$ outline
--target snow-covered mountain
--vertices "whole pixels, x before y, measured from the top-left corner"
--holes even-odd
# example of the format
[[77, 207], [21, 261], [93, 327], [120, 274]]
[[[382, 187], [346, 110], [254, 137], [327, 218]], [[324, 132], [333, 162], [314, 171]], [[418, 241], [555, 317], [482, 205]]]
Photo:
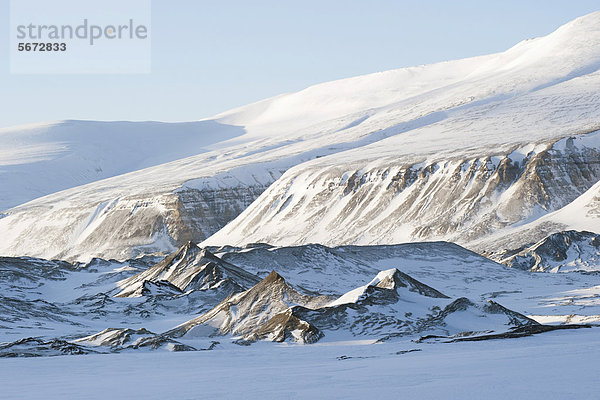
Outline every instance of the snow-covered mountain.
[[[561, 209], [585, 194], [600, 178], [600, 131], [541, 144], [505, 150], [490, 149], [476, 158], [436, 158], [416, 164], [397, 162], [383, 156], [386, 150], [383, 146], [376, 151], [383, 157], [364, 161], [364, 167], [350, 170], [348, 164], [323, 165], [321, 159], [291, 169], [235, 220], [203, 243], [208, 246], [221, 243], [238, 244], [263, 242], [281, 245], [316, 242], [326, 244], [371, 244], [429, 240], [446, 240], [487, 252], [516, 247], [512, 237], [504, 233], [514, 227], [543, 216], [550, 211]], [[492, 234], [506, 237], [507, 243], [486, 240], [485, 245], [474, 244]], [[366, 150], [356, 151], [354, 160], [360, 160]], [[535, 241], [542, 238], [538, 236], [529, 239]]]
[[[86, 260], [96, 256], [121, 259], [156, 251], [171, 252], [190, 240], [208, 245], [239, 245], [254, 242], [289, 245], [317, 242], [325, 244], [365, 244], [447, 239], [489, 253], [524, 245], [513, 241], [500, 250], [494, 241], [484, 248], [475, 243], [492, 234], [504, 235], [509, 229], [529, 223], [564, 207], [591, 188], [599, 180], [600, 78], [600, 13], [593, 13], [568, 23], [546, 37], [527, 40], [502, 53], [384, 72], [317, 85], [295, 93], [282, 95], [200, 121], [202, 132], [223, 132], [225, 141], [210, 141], [192, 156], [155, 166], [166, 159], [150, 158], [138, 161], [147, 168], [54, 193], [5, 211], [0, 218], [0, 254]], [[531, 244], [554, 232], [547, 232], [530, 240]], [[190, 150], [198, 137], [192, 135], [188, 142]]]
[[[524, 41], [502, 53], [378, 73], [321, 84], [189, 123], [63, 121], [0, 130], [0, 355], [4, 368], [0, 377], [3, 398], [80, 398], [369, 397], [447, 398], [491, 398], [530, 397], [589, 398], [596, 390], [600, 316], [600, 16], [600, 11], [574, 20], [545, 37]], [[48, 357], [87, 354], [83, 357]]]

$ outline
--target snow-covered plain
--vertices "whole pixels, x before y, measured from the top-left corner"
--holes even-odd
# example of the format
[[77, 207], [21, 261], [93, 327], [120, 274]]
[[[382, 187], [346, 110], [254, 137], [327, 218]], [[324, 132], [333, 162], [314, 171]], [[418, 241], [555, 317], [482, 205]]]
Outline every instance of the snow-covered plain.
[[4, 359], [1, 363], [0, 385], [3, 398], [24, 400], [44, 398], [129, 399], [133, 398], [156, 399], [176, 398], [187, 399], [262, 399], [269, 398], [296, 399], [317, 398], [321, 399], [360, 398], [397, 399], [401, 398], [424, 399], [498, 399], [517, 398], [546, 399], [595, 399], [600, 389], [596, 367], [600, 354], [600, 328], [545, 333], [534, 337], [484, 342], [419, 344], [409, 342], [368, 345], [357, 343], [341, 343], [334, 345], [278, 345], [264, 344], [249, 347], [217, 348], [213, 351], [174, 353], [132, 353], [108, 355], [64, 356], [37, 359]]

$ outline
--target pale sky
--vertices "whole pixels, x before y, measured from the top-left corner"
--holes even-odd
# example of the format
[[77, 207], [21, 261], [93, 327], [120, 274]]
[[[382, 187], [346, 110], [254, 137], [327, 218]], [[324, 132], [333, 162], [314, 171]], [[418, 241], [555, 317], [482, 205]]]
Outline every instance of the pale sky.
[[0, 0], [0, 107], [0, 127], [65, 119], [189, 121], [204, 118], [225, 110], [286, 92], [296, 91], [317, 83], [374, 72], [502, 51], [524, 39], [545, 35], [572, 19], [600, 9], [598, 0], [485, 0], [339, 1], [335, 0], [269, 1], [214, 1], [152, 0], [152, 70], [151, 74], [113, 75], [17, 75], [9, 73], [8, 48], [9, 0]]

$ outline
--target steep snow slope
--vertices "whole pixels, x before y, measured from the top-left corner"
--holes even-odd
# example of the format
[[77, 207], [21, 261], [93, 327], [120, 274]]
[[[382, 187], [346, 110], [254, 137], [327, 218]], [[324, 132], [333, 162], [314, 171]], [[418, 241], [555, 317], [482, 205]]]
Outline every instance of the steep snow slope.
[[42, 196], [87, 183], [209, 151], [210, 145], [243, 134], [243, 128], [220, 124], [214, 121], [204, 121], [184, 123], [65, 121], [31, 125], [0, 129], [0, 187], [0, 211], [10, 208]]
[[[84, 259], [94, 256], [125, 258], [147, 251], [172, 251], [189, 240], [203, 241], [233, 219], [287, 170], [291, 169], [243, 217], [206, 243], [223, 244], [272, 239], [279, 243], [326, 241], [314, 233], [323, 234], [333, 222], [337, 226], [326, 239], [340, 243], [368, 243], [444, 237], [455, 241], [471, 223], [444, 224], [424, 218], [420, 232], [399, 219], [397, 233], [373, 232], [365, 237], [357, 237], [357, 231], [369, 228], [356, 213], [376, 212], [393, 222], [395, 210], [409, 204], [402, 194], [383, 196], [383, 191], [393, 180], [396, 184], [390, 194], [415, 181], [411, 175], [428, 177], [437, 171], [464, 181], [460, 187], [439, 184], [456, 192], [439, 206], [482, 208], [470, 200], [488, 201], [491, 195], [502, 195], [508, 215], [492, 220], [494, 209], [483, 203], [483, 212], [461, 213], [456, 217], [478, 220], [481, 226], [497, 229], [509, 224], [520, 223], [562, 207], [598, 181], [598, 169], [593, 167], [598, 148], [579, 148], [553, 153], [547, 151], [558, 139], [596, 131], [600, 126], [598, 117], [600, 110], [600, 12], [577, 19], [545, 37], [522, 42], [504, 53], [374, 74], [322, 84], [295, 93], [283, 95], [216, 116], [213, 123], [241, 128], [246, 133], [217, 144], [213, 151], [53, 194], [7, 211], [0, 221], [0, 229], [7, 234], [0, 240], [0, 253]], [[524, 170], [536, 177], [542, 166], [555, 168], [574, 158], [582, 163], [567, 162], [563, 172], [575, 178], [575, 190], [553, 192], [551, 201], [542, 198], [545, 183], [534, 185], [536, 179], [518, 181]], [[501, 177], [518, 183], [511, 191], [491, 185], [490, 192], [478, 190], [497, 169]], [[367, 208], [360, 204], [365, 193], [359, 186], [371, 179], [380, 181]], [[280, 227], [279, 209], [290, 216], [285, 221], [290, 228]], [[264, 218], [266, 223], [255, 229], [249, 216]], [[354, 228], [348, 226], [355, 220], [361, 222]], [[425, 179], [415, 187], [424, 187]]]

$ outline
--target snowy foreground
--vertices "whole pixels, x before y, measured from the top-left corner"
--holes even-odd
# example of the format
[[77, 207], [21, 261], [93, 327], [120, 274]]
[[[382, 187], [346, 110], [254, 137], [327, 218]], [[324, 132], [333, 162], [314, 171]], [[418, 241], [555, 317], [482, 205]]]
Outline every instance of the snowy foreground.
[[[375, 344], [281, 345], [261, 343], [249, 347], [219, 348], [212, 351], [173, 353], [167, 352], [5, 359], [1, 363], [0, 385], [3, 398], [22, 399], [54, 398], [119, 399], [125, 398], [156, 399], [178, 398], [183, 399], [224, 398], [263, 399], [272, 398], [290, 399], [321, 398], [408, 398], [431, 399], [446, 398], [501, 399], [505, 398], [588, 399], [597, 396], [600, 390], [597, 363], [600, 358], [600, 327], [547, 333], [526, 338], [449, 344], [439, 343], [418, 344], [409, 342]], [[401, 353], [415, 348], [421, 351]]]

